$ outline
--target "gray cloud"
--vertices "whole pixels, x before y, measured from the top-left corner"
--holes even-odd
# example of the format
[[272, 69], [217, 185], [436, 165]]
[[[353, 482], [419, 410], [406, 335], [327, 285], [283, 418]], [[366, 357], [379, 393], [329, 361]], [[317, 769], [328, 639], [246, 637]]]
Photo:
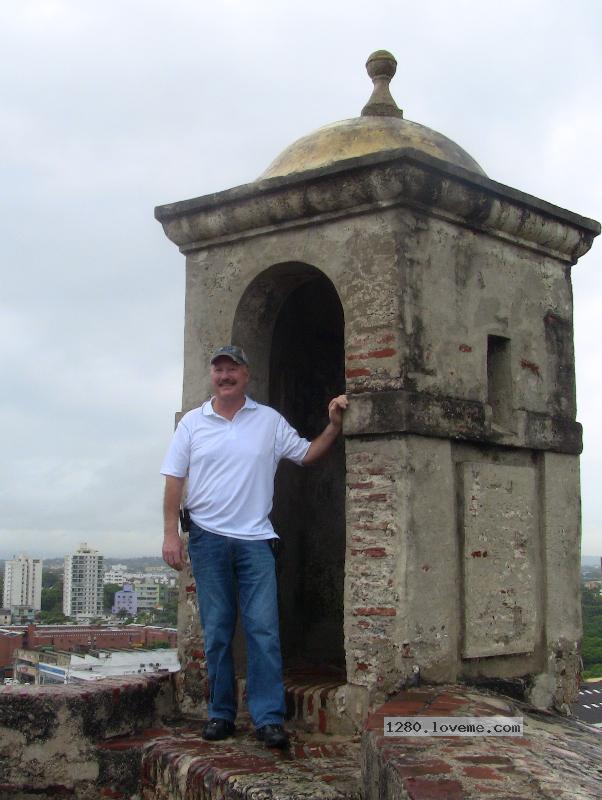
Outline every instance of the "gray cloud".
[[[0, 39], [0, 122], [2, 217], [2, 281], [0, 295], [1, 429], [3, 456], [0, 466], [0, 557], [24, 549], [36, 554], [61, 555], [84, 539], [110, 556], [159, 553], [161, 483], [157, 470], [180, 402], [184, 260], [153, 219], [154, 205], [200, 195], [253, 180], [288, 143], [327, 122], [358, 115], [372, 88], [362, 66], [370, 51], [383, 47], [394, 51], [400, 64], [391, 89], [408, 117], [445, 133], [472, 154], [491, 177], [588, 216], [602, 218], [602, 171], [599, 155], [602, 12], [596, 3], [579, 0], [568, 7], [559, 0], [486, 4], [477, 1], [412, 3], [317, 2], [227, 1], [221, 3], [129, 1], [24, 0], [3, 11]], [[602, 385], [597, 329], [602, 297], [601, 243], [574, 270], [579, 415], [586, 433], [583, 461], [584, 552], [602, 553], [602, 501], [598, 487], [602, 471], [602, 429], [597, 409]]]

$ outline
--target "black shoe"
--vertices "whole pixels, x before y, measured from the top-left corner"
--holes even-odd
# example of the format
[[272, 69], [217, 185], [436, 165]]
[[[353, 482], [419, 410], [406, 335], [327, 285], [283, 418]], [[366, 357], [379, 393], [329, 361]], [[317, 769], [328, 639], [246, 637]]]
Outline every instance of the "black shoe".
[[289, 737], [282, 725], [276, 724], [269, 724], [256, 729], [256, 738], [265, 743], [266, 747], [284, 749], [289, 747]]
[[202, 730], [202, 738], [209, 741], [217, 741], [225, 739], [233, 735], [235, 731], [235, 726], [233, 722], [222, 718], [213, 718], [206, 723]]

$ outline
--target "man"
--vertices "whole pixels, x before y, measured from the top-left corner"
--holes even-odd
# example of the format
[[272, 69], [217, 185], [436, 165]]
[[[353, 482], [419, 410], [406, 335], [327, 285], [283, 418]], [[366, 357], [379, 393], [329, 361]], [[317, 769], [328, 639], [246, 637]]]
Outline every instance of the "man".
[[184, 558], [178, 524], [184, 481], [188, 477], [187, 507], [190, 514], [189, 554], [197, 588], [197, 596], [204, 635], [210, 691], [208, 720], [201, 735], [212, 742], [226, 738], [235, 732], [236, 702], [234, 666], [231, 647], [239, 604], [247, 645], [247, 699], [257, 738], [270, 747], [287, 748], [289, 738], [283, 727], [285, 707], [279, 635], [275, 565], [270, 540], [277, 537], [268, 518], [272, 505], [275, 473], [280, 459], [287, 458], [300, 465], [309, 465], [325, 454], [340, 433], [347, 398], [342, 394], [329, 402], [329, 424], [313, 442], [301, 438], [279, 413], [267, 406], [257, 404], [244, 394], [249, 380], [248, 362], [243, 349], [230, 344], [215, 351], [211, 359], [212, 398], [181, 419], [160, 471], [165, 475], [163, 559], [173, 568], [182, 569]]

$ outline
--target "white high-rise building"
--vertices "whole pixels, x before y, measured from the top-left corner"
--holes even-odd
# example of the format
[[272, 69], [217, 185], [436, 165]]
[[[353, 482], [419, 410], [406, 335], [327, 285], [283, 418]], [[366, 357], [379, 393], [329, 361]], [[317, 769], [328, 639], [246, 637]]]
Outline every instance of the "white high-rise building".
[[64, 556], [64, 579], [63, 612], [66, 616], [75, 617], [89, 617], [101, 615], [103, 610], [103, 588], [104, 558], [97, 551], [88, 547], [86, 543], [82, 543], [77, 551], [73, 554]]
[[4, 608], [26, 607], [37, 611], [41, 610], [42, 570], [42, 560], [22, 554], [5, 562], [3, 604]]

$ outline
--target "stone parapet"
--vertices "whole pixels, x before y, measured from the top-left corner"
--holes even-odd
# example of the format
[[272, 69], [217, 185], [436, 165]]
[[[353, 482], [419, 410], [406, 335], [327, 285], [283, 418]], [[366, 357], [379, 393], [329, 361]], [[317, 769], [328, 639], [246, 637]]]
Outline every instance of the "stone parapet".
[[107, 761], [102, 745], [116, 736], [128, 736], [156, 726], [161, 715], [173, 713], [173, 687], [171, 675], [104, 679], [87, 685], [63, 685], [39, 687], [6, 687], [0, 690], [0, 800], [20, 797], [62, 795], [83, 800], [90, 800], [98, 798], [98, 782]]
[[[147, 678], [109, 690], [120, 682], [108, 680], [96, 693], [88, 690], [78, 701], [74, 692], [61, 698], [50, 692], [39, 694], [39, 730], [35, 730], [33, 705], [28, 706], [21, 724], [22, 736], [32, 739], [23, 771], [29, 779], [0, 785], [0, 800], [66, 797], [76, 800], [239, 800], [243, 797], [279, 800], [395, 800], [399, 798], [469, 800], [486, 797], [531, 800], [593, 800], [599, 797], [598, 765], [602, 733], [591, 727], [555, 714], [538, 712], [531, 706], [506, 697], [462, 685], [422, 686], [396, 693], [366, 717], [363, 735], [330, 735], [305, 731], [300, 718], [291, 727], [290, 751], [268, 750], [256, 740], [248, 714], [239, 715], [235, 735], [221, 742], [204, 742], [197, 720], [172, 717], [159, 727], [144, 727], [157, 713], [169, 679], [162, 679], [158, 696], [156, 680]], [[494, 716], [523, 718], [523, 734], [494, 738], [482, 735], [393, 737], [384, 735], [385, 717], [402, 717], [411, 721], [419, 717], [473, 717], [485, 725]], [[17, 774], [17, 762], [24, 749], [8, 750], [4, 727], [2, 745], [3, 780], [9, 768]], [[87, 714], [99, 720], [97, 738], [80, 720]], [[59, 758], [70, 764], [71, 775], [55, 771]], [[140, 706], [142, 682], [146, 683], [147, 709]], [[47, 740], [40, 738], [60, 722], [64, 725]], [[79, 712], [73, 721], [63, 712], [66, 705]], [[7, 709], [3, 702], [3, 724], [7, 723]], [[127, 732], [122, 736], [108, 735], [118, 730]]]
[[[554, 714], [536, 713], [533, 708], [509, 699], [457, 686], [421, 688], [399, 693], [368, 717], [362, 742], [363, 800], [393, 800], [397, 798], [467, 800], [489, 797], [534, 800], [593, 800], [600, 797], [599, 758], [602, 736], [596, 729]], [[474, 736], [439, 737], [427, 736], [400, 737], [384, 736], [384, 717], [477, 717], [484, 722], [491, 716], [523, 717], [523, 735], [506, 737]]]

